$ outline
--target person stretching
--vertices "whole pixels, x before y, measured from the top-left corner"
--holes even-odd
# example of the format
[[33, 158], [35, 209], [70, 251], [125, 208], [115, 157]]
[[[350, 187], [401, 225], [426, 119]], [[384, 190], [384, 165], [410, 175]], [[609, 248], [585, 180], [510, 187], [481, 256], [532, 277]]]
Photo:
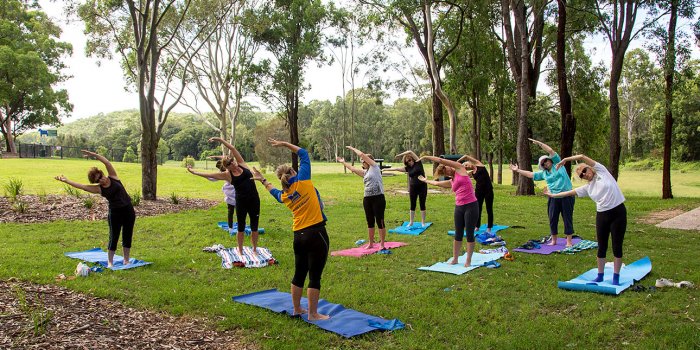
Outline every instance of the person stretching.
[[611, 237], [614, 262], [612, 284], [619, 285], [619, 275], [622, 263], [623, 252], [622, 248], [627, 222], [627, 211], [624, 203], [625, 199], [615, 179], [603, 165], [584, 155], [576, 155], [562, 159], [555, 167], [559, 170], [566, 162], [575, 161], [583, 161], [575, 170], [578, 177], [589, 183], [574, 190], [556, 193], [545, 192], [550, 198], [559, 198], [576, 196], [581, 197], [590, 197], [596, 204], [596, 232], [598, 244], [597, 261], [598, 275], [594, 282], [602, 282], [604, 278], [604, 270], [608, 245], [608, 238]]
[[[540, 157], [538, 161], [539, 172], [532, 172], [519, 169], [518, 164], [511, 164], [509, 169], [523, 176], [539, 181], [545, 180], [550, 193], [555, 194], [572, 190], [572, 183], [569, 175], [564, 168], [555, 168], [555, 165], [561, 161], [560, 156], [549, 146], [539, 141], [532, 139], [528, 139], [538, 145], [548, 154]], [[574, 197], [555, 198], [551, 197], [548, 200], [548, 213], [551, 238], [551, 242], [547, 245], [556, 245], [557, 242], [559, 218], [560, 214], [564, 222], [564, 232], [566, 236], [566, 247], [572, 246], [572, 238], [574, 233], [573, 220], [573, 214], [575, 201]]]
[[459, 256], [461, 252], [463, 238], [466, 230], [467, 242], [467, 258], [465, 263], [465, 267], [470, 267], [475, 244], [475, 239], [474, 230], [479, 211], [478, 204], [471, 181], [469, 177], [468, 170], [473, 170], [473, 165], [468, 164], [464, 165], [457, 162], [433, 156], [422, 156], [420, 160], [427, 159], [433, 162], [441, 164], [436, 171], [436, 177], [445, 175], [451, 177], [451, 180], [437, 181], [427, 180], [423, 175], [418, 178], [428, 184], [445, 188], [451, 188], [455, 195], [454, 223], [455, 227], [455, 233], [453, 245], [453, 258], [449, 264], [457, 264]]
[[492, 229], [494, 220], [493, 208], [494, 194], [492, 182], [484, 164], [479, 161], [479, 160], [468, 155], [464, 155], [457, 161], [460, 162], [467, 160], [475, 169], [471, 176], [476, 180], [475, 193], [478, 202], [479, 210], [479, 216], [478, 216], [475, 230], [478, 231], [481, 226], [481, 218], [483, 211], [483, 204], [486, 203], [486, 209], [488, 218], [487, 225], [487, 232], [490, 233]]
[[258, 229], [260, 209], [260, 199], [254, 181], [252, 181], [253, 176], [249, 168], [236, 148], [226, 141], [219, 137], [209, 138], [209, 141], [216, 141], [220, 142], [230, 149], [234, 158], [227, 157], [222, 160], [222, 164], [226, 171], [217, 173], [200, 173], [188, 167], [187, 170], [191, 173], [202, 177], [226, 181], [232, 185], [235, 189], [237, 228], [237, 243], [239, 254], [243, 254], [244, 235], [246, 224], [246, 216], [250, 218], [251, 240], [253, 252], [257, 253], [258, 237]]
[[[287, 165], [280, 165], [275, 172], [281, 182], [282, 190], [276, 189], [257, 169], [253, 167], [254, 179], [260, 181], [274, 198], [279, 202], [285, 204], [292, 212], [294, 237], [293, 246], [295, 258], [295, 272], [291, 284], [291, 293], [293, 305], [293, 315], [299, 315], [308, 312], [308, 320], [328, 320], [330, 316], [318, 313], [317, 309], [321, 286], [321, 277], [327, 260], [329, 249], [329, 239], [325, 226], [326, 218], [323, 212], [323, 204], [319, 194], [311, 181], [311, 165], [308, 153], [305, 149], [287, 142], [271, 139], [267, 141], [274, 147], [286, 147], [299, 156], [299, 173]], [[307, 273], [309, 277], [309, 283], [307, 288], [308, 310], [303, 309], [300, 302]]]
[[108, 215], [107, 219], [109, 226], [108, 261], [108, 268], [112, 268], [117, 245], [121, 230], [124, 265], [130, 264], [130, 251], [132, 244], [133, 230], [136, 218], [135, 211], [130, 198], [111, 163], [103, 156], [96, 153], [85, 150], [81, 150], [82, 153], [88, 156], [94, 157], [105, 165], [108, 174], [106, 177], [103, 171], [93, 166], [88, 172], [88, 178], [90, 185], [81, 184], [70, 180], [63, 175], [56, 176], [55, 179], [76, 188], [92, 193], [99, 194], [108, 200]]
[[415, 217], [416, 203], [419, 198], [421, 217], [421, 222], [422, 226], [425, 226], [426, 220], [426, 209], [427, 185], [418, 179], [419, 176], [425, 176], [423, 165], [419, 158], [414, 152], [409, 150], [397, 155], [396, 158], [402, 157], [404, 167], [389, 168], [384, 171], [397, 171], [407, 173], [409, 178], [409, 187], [410, 209], [409, 216], [410, 218], [408, 227], [412, 227]]
[[369, 249], [373, 247], [375, 232], [375, 221], [378, 228], [380, 237], [380, 249], [385, 250], [385, 242], [386, 230], [384, 222], [384, 215], [386, 207], [381, 171], [378, 165], [370, 154], [366, 154], [355, 148], [350, 146], [345, 147], [357, 154], [362, 161], [362, 169], [355, 168], [342, 157], [337, 157], [336, 160], [341, 163], [349, 170], [359, 176], [363, 177], [364, 187], [364, 194], [363, 203], [368, 229], [369, 243], [366, 248]]

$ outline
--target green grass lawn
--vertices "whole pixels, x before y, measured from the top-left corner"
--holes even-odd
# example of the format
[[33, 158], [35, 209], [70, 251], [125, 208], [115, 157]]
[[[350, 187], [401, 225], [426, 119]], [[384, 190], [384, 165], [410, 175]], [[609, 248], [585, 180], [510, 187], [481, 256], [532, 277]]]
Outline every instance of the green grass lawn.
[[[481, 268], [460, 276], [420, 271], [415, 268], [449, 258], [452, 240], [445, 232], [453, 228], [452, 217], [454, 198], [451, 194], [429, 194], [427, 218], [435, 224], [420, 236], [389, 235], [389, 239], [409, 243], [390, 255], [376, 255], [360, 258], [330, 257], [323, 278], [322, 298], [363, 312], [387, 318], [397, 318], [410, 325], [407, 329], [391, 333], [373, 332], [349, 340], [294, 319], [259, 308], [231, 302], [231, 296], [272, 288], [288, 291], [293, 269], [291, 213], [259, 188], [262, 200], [261, 226], [266, 229], [260, 244], [271, 249], [280, 265], [260, 269], [221, 269], [218, 255], [201, 252], [201, 248], [218, 242], [233, 247], [233, 240], [214, 224], [226, 217], [223, 204], [206, 211], [188, 211], [156, 217], [138, 218], [135, 230], [133, 256], [155, 264], [128, 271], [107, 272], [60, 283], [68, 288], [121, 301], [130, 306], [208, 318], [220, 328], [241, 330], [247, 340], [267, 349], [364, 348], [420, 349], [465, 348], [700, 348], [700, 309], [698, 305], [700, 290], [661, 290], [653, 294], [626, 292], [617, 297], [556, 289], [556, 280], [567, 280], [595, 266], [594, 249], [574, 255], [537, 256], [517, 253], [515, 262], [502, 261], [501, 269]], [[624, 247], [626, 263], [649, 255], [655, 267], [641, 283], [649, 287], [659, 277], [700, 282], [700, 260], [695, 252], [700, 248], [698, 232], [662, 229], [635, 222], [638, 217], [667, 208], [691, 209], [700, 205], [698, 173], [674, 174], [675, 200], [661, 201], [655, 194], [661, 182], [648, 172], [622, 172], [621, 181], [630, 216]], [[107, 245], [107, 223], [83, 221], [39, 224], [0, 224], [0, 279], [15, 278], [51, 285], [59, 273], [71, 274], [78, 261], [64, 257], [62, 253]], [[352, 174], [343, 174], [338, 164], [314, 164], [314, 182], [325, 201], [331, 250], [353, 247], [356, 240], [366, 238], [362, 198], [362, 179]], [[511, 186], [496, 186], [495, 212], [497, 224], [525, 226], [501, 232], [510, 248], [548, 233], [545, 197], [515, 197]], [[23, 160], [0, 160], [0, 184], [4, 185], [11, 176], [21, 178], [29, 193], [61, 193], [62, 185], [50, 178], [61, 173], [75, 180], [84, 181], [87, 168], [96, 161]], [[221, 199], [220, 185], [188, 174], [183, 168], [164, 166], [159, 168], [159, 196], [167, 197], [172, 191], [182, 196]], [[392, 228], [408, 218], [408, 196], [395, 193], [406, 187], [404, 175], [384, 178], [387, 191], [387, 226]], [[574, 220], [577, 235], [594, 240], [595, 204], [587, 199], [577, 199]], [[140, 166], [133, 164], [114, 164], [129, 190], [140, 189]]]

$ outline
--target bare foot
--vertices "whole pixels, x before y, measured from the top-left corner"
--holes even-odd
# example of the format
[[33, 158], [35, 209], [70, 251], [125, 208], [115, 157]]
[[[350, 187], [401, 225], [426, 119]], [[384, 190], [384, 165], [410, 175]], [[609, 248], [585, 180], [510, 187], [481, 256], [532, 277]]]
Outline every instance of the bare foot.
[[568, 247], [572, 247], [574, 245], [570, 243], [567, 243], [566, 245], [567, 249]]
[[450, 262], [449, 264], [454, 265], [458, 263], [458, 259], [457, 257], [453, 257], [453, 258]]
[[426, 223], [424, 222], [421, 223], [423, 228], [424, 227], [426, 226]]
[[413, 223], [412, 221], [408, 223], [407, 227], [412, 227], [414, 223], [414, 221]]
[[124, 260], [123, 263], [123, 265], [129, 265], [130, 263], [130, 261], [128, 260]]
[[468, 260], [466, 261], [464, 266], [468, 268], [469, 267], [471, 266], [471, 262], [472, 261]]
[[553, 246], [557, 244], [553, 242], [555, 241], [549, 241], [551, 242], [545, 245], [549, 246]]
[[385, 246], [381, 245], [380, 246], [380, 250], [385, 250], [386, 249]]
[[239, 253], [239, 255], [243, 255], [243, 250], [240, 248], [237, 249]]
[[369, 243], [365, 248], [366, 249], [372, 249], [374, 247], [373, 243]]
[[321, 320], [326, 320], [330, 319], [330, 316], [317, 313], [313, 314], [309, 314], [308, 319], [312, 321]]
[[254, 247], [252, 250], [252, 252], [254, 255], [258, 255], [257, 248], [258, 247]]
[[297, 316], [308, 312], [308, 310], [300, 307], [298, 308], [294, 308], [292, 316]]
[[107, 268], [112, 268], [113, 266], [113, 264], [112, 263], [108, 263]]

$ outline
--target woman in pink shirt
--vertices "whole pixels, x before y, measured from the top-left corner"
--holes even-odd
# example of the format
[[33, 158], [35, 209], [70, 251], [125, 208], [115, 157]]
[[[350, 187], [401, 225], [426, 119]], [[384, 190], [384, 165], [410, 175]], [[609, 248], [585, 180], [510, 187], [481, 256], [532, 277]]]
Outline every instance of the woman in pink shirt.
[[474, 229], [479, 215], [479, 208], [471, 180], [467, 171], [474, 170], [472, 165], [464, 165], [454, 161], [432, 156], [424, 156], [420, 160], [426, 159], [439, 164], [437, 172], [444, 172], [445, 175], [451, 177], [451, 180], [437, 181], [428, 180], [422, 176], [418, 179], [428, 184], [445, 188], [451, 188], [455, 195], [455, 206], [454, 215], [455, 233], [453, 245], [453, 258], [450, 264], [457, 264], [459, 256], [461, 252], [463, 238], [466, 230], [467, 242], [467, 256], [465, 267], [471, 266], [471, 260], [475, 245]]

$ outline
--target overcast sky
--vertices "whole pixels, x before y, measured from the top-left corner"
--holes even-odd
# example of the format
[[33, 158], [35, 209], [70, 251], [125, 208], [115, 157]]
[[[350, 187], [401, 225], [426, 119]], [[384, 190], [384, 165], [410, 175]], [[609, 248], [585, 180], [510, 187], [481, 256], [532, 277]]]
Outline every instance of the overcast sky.
[[[74, 105], [72, 116], [62, 121], [67, 122], [95, 115], [101, 112], [105, 113], [121, 110], [138, 108], [138, 98], [136, 94], [125, 91], [125, 79], [117, 57], [113, 60], [99, 60], [85, 56], [85, 46], [86, 38], [83, 32], [83, 23], [78, 21], [65, 22], [61, 2], [53, 2], [46, 0], [39, 1], [43, 9], [63, 30], [61, 40], [71, 43], [73, 47], [73, 55], [65, 61], [69, 67], [65, 72], [72, 77], [63, 86], [69, 93], [70, 102]], [[305, 79], [311, 85], [311, 89], [304, 94], [303, 101], [307, 102], [315, 99], [322, 100], [333, 100], [338, 96], [342, 95], [342, 82], [340, 76], [340, 69], [338, 65], [319, 67], [313, 62], [307, 67]], [[608, 67], [611, 55], [609, 45], [602, 36], [589, 39], [586, 44], [594, 63], [604, 61]], [[641, 46], [643, 38], [632, 43], [628, 51]], [[693, 57], [700, 58], [698, 47], [694, 44]], [[681, 30], [688, 30], [689, 22], [680, 23]], [[176, 111], [191, 112], [186, 108], [176, 108]], [[540, 87], [546, 90], [545, 83], [541, 82]], [[415, 58], [414, 50], [410, 50], [410, 54]], [[257, 105], [262, 105], [256, 101], [251, 101]]]

